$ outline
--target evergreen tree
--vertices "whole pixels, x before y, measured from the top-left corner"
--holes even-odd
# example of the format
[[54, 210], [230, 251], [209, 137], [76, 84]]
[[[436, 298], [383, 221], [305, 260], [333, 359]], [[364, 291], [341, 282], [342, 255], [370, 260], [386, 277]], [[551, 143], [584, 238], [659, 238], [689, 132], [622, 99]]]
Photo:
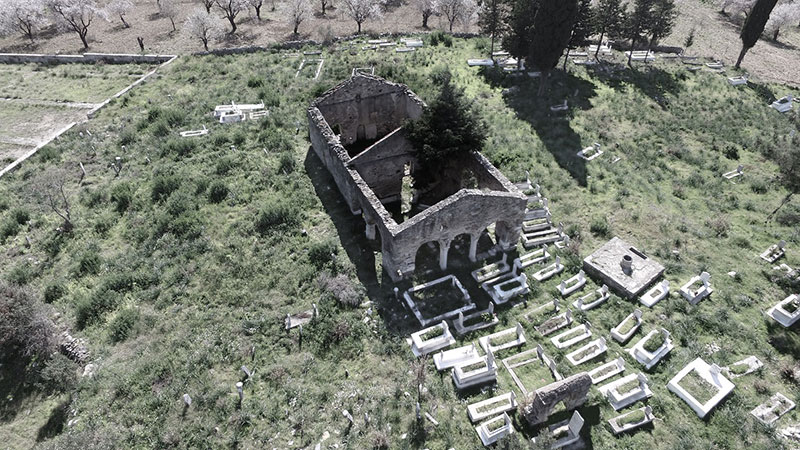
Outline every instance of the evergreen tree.
[[436, 77], [441, 85], [438, 95], [427, 107], [420, 118], [406, 123], [405, 128], [406, 135], [416, 150], [419, 165], [415, 170], [415, 186], [423, 186], [437, 178], [447, 160], [463, 158], [472, 151], [481, 151], [486, 138], [485, 128], [476, 112], [461, 90], [452, 84], [450, 72], [446, 72]]
[[533, 20], [536, 14], [538, 7], [538, 1], [526, 0], [509, 0], [510, 4], [510, 12], [507, 20], [506, 29], [507, 31], [503, 37], [502, 42], [503, 48], [519, 61], [528, 56], [533, 32]]
[[[593, 17], [594, 13], [593, 9], [591, 7], [592, 0], [579, 0], [578, 5], [578, 11], [577, 15], [570, 39], [567, 45], [567, 49], [573, 49], [583, 45], [595, 31], [595, 21]], [[565, 71], [568, 57], [565, 56], [564, 69]]]
[[747, 51], [754, 46], [763, 32], [770, 15], [773, 9], [777, 4], [777, 0], [758, 0], [752, 9], [746, 20], [740, 35], [743, 45], [735, 66], [738, 69]]
[[631, 65], [633, 51], [637, 42], [645, 35], [649, 33], [652, 19], [652, 12], [655, 4], [655, 0], [633, 0], [633, 9], [628, 16], [625, 25], [625, 33], [631, 42], [628, 60], [628, 65]]
[[648, 49], [657, 44], [659, 40], [667, 36], [672, 32], [677, 16], [677, 11], [674, 0], [656, 0], [651, 13], [651, 18], [649, 26], [650, 40]]
[[532, 40], [527, 61], [535, 65], [541, 72], [541, 81], [538, 92], [540, 96], [544, 93], [548, 80], [549, 73], [557, 64], [569, 41], [578, 13], [578, 0], [541, 0], [534, 20]]
[[605, 36], [616, 36], [622, 34], [624, 22], [625, 22], [624, 9], [620, 0], [599, 0], [596, 7], [593, 17], [595, 22], [594, 29], [600, 33], [598, 43], [598, 47], [595, 54], [595, 58], [598, 58], [599, 50]]
[[478, 25], [484, 34], [489, 34], [491, 38], [490, 57], [494, 53], [495, 41], [498, 36], [502, 35], [505, 30], [508, 19], [508, 6], [505, 0], [485, 0], [480, 8], [478, 15]]

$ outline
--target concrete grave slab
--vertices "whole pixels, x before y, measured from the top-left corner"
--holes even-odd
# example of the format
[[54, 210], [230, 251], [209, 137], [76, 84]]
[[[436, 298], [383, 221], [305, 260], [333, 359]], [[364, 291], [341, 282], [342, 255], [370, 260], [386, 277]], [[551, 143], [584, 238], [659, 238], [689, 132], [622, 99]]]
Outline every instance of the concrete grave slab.
[[[724, 377], [721, 373], [720, 369], [716, 364], [710, 365], [700, 358], [697, 358], [685, 367], [674, 377], [670, 380], [667, 386], [669, 390], [677, 395], [682, 399], [694, 410], [698, 417], [703, 418], [718, 404], [729, 394], [733, 391], [735, 385]], [[700, 378], [705, 382], [705, 386], [700, 386], [701, 390], [705, 389], [708, 391], [704, 391], [705, 397], [698, 399], [681, 384], [690, 373]]]
[[638, 295], [663, 275], [665, 269], [663, 265], [645, 255], [645, 254], [618, 237], [615, 237], [584, 259], [583, 268], [589, 276], [598, 278], [611, 289], [626, 298], [631, 299]]

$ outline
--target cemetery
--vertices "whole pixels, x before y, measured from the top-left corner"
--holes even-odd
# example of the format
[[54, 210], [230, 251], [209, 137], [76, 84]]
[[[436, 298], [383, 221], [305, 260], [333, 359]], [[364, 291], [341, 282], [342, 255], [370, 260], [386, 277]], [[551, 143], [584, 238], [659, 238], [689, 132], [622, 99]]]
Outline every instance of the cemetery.
[[[0, 178], [0, 277], [39, 295], [58, 315], [55, 326], [75, 337], [58, 352], [76, 375], [70, 390], [45, 394], [32, 384], [4, 387], [0, 433], [13, 435], [12, 447], [32, 447], [40, 429], [58, 449], [85, 439], [139, 447], [346, 448], [471, 448], [542, 445], [552, 448], [706, 448], [709, 441], [723, 448], [791, 448], [794, 442], [762, 425], [789, 430], [800, 422], [794, 403], [800, 258], [796, 198], [764, 222], [790, 193], [780, 181], [777, 154], [798, 143], [791, 111], [778, 115], [768, 104], [799, 89], [764, 81], [725, 62], [726, 77], [703, 70], [692, 72], [678, 59], [634, 53], [632, 69], [622, 48], [603, 45], [599, 63], [550, 74], [550, 87], [538, 98], [539, 77], [515, 76], [489, 64], [470, 67], [464, 61], [490, 54], [487, 38], [453, 38], [452, 47], [431, 43], [428, 34], [370, 44], [368, 40], [232, 55], [183, 56]], [[488, 136], [481, 151], [447, 164], [433, 188], [416, 189], [420, 165], [404, 128], [434, 102], [443, 65], [473, 105]], [[58, 174], [64, 194], [53, 207], [35, 186], [52, 186], [49, 174]], [[361, 50], [361, 46], [400, 43], [383, 51]], [[727, 76], [747, 76], [746, 84], [730, 85]], [[230, 114], [247, 119], [220, 124]], [[62, 422], [59, 433], [43, 426]]]

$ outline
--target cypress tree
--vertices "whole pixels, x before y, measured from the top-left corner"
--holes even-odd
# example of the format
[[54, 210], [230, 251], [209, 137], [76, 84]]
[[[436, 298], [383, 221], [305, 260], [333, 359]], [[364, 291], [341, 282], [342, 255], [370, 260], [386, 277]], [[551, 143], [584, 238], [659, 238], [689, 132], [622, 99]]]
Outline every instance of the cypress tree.
[[538, 10], [534, 19], [533, 32], [529, 53], [528, 62], [535, 64], [541, 72], [541, 81], [538, 92], [540, 96], [544, 93], [548, 80], [549, 73], [556, 66], [570, 39], [572, 31], [578, 12], [578, 0], [541, 0]]
[[777, 4], [777, 0], [758, 0], [752, 9], [745, 22], [740, 35], [743, 45], [735, 66], [738, 69], [747, 51], [754, 46], [763, 32], [770, 15], [773, 9]]

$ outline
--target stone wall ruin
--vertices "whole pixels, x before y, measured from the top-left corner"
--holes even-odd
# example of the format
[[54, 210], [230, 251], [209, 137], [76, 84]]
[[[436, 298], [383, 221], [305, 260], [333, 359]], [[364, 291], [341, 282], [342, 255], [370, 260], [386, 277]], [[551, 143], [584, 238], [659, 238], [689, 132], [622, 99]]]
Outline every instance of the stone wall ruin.
[[[402, 125], [407, 120], [420, 118], [425, 106], [424, 102], [405, 86], [368, 74], [356, 73], [353, 77], [335, 87], [313, 102], [308, 110], [309, 134], [314, 150], [330, 173], [352, 213], [361, 215], [366, 223], [366, 234], [369, 239], [381, 238], [384, 270], [396, 281], [414, 273], [417, 249], [429, 242], [437, 241], [440, 253], [440, 267], [445, 270], [450, 243], [458, 236], [464, 234], [470, 236], [470, 259], [475, 261], [478, 240], [487, 227], [494, 224], [497, 244], [505, 249], [515, 246], [519, 238], [527, 200], [482, 154], [474, 152], [462, 162], [447, 164], [458, 175], [467, 170], [474, 185], [458, 190], [399, 224], [383, 205], [399, 198], [406, 167], [414, 167], [417, 163], [414, 149], [404, 136]], [[369, 144], [362, 151], [358, 144]]]

